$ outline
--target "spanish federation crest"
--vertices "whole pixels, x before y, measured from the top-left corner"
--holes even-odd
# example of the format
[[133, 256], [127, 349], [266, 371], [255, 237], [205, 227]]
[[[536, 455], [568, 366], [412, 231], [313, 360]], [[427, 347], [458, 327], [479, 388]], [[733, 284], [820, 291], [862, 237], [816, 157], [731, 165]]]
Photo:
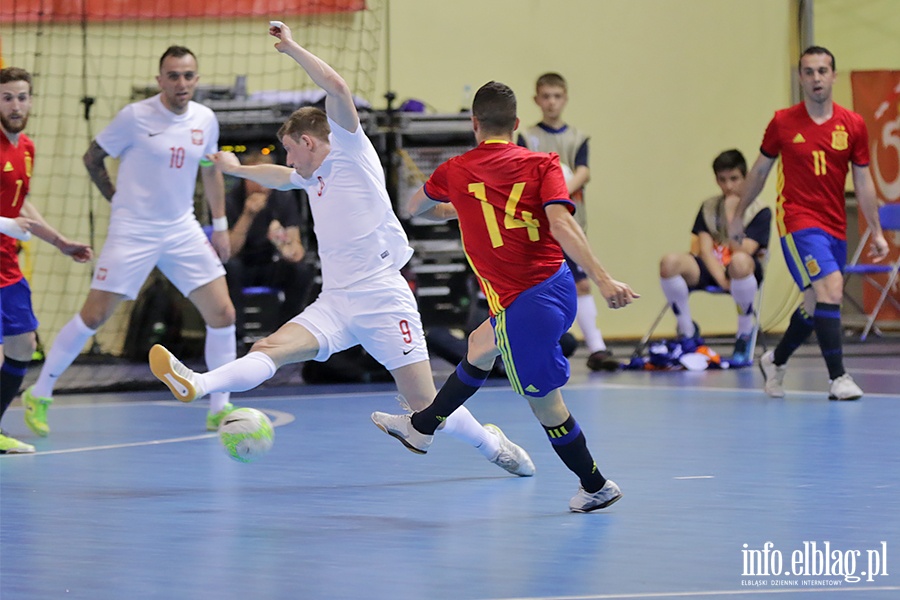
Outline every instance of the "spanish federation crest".
[[821, 272], [821, 268], [816, 259], [812, 255], [808, 255], [804, 258], [804, 262], [808, 273], [811, 277], [817, 276]]
[[831, 145], [834, 150], [846, 150], [848, 147], [848, 133], [843, 125], [837, 125], [835, 129], [832, 133], [832, 140]]

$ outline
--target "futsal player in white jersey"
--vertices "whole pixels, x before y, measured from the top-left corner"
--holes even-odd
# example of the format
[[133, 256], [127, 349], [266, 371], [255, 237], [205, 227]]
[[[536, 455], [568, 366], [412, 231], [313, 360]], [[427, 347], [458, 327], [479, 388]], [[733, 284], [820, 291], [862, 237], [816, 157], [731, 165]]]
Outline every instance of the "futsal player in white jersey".
[[[201, 375], [190, 370], [159, 344], [150, 351], [150, 368], [178, 399], [188, 402], [211, 391], [244, 391], [255, 387], [272, 377], [281, 365], [311, 360], [324, 361], [332, 354], [359, 344], [390, 371], [403, 398], [414, 411], [426, 407], [436, 394], [427, 348], [415, 298], [399, 270], [409, 260], [413, 251], [390, 203], [378, 154], [363, 132], [349, 86], [335, 70], [293, 40], [288, 26], [272, 27], [269, 32], [280, 40], [274, 47], [294, 59], [326, 93], [325, 112], [311, 107], [301, 108], [290, 117], [277, 134], [287, 153], [288, 167], [268, 164], [242, 165], [232, 153], [220, 152], [210, 157], [223, 172], [251, 180], [271, 189], [305, 188], [309, 197], [322, 271], [323, 288], [319, 298], [269, 337], [257, 341], [245, 357]], [[535, 465], [525, 451], [507, 439], [497, 426], [483, 426], [464, 408], [448, 417], [442, 430], [475, 446], [487, 459], [515, 475], [531, 476]]]
[[[197, 307], [206, 324], [205, 358], [209, 368], [216, 368], [236, 358], [235, 311], [229, 296], [222, 261], [228, 259], [230, 252], [222, 173], [205, 157], [218, 149], [219, 125], [212, 110], [191, 100], [199, 79], [196, 58], [188, 48], [173, 45], [162, 54], [157, 80], [161, 94], [125, 106], [91, 144], [83, 158], [89, 174], [104, 197], [112, 203], [108, 237], [97, 262], [89, 294], [80, 312], [61, 329], [48, 353], [36, 383], [23, 394], [28, 426], [40, 436], [49, 434], [46, 416], [56, 380], [71, 364], [97, 329], [105, 323], [123, 299], [135, 299], [149, 274], [155, 266]], [[213, 220], [211, 244], [195, 217], [193, 197], [199, 169]], [[211, 394], [206, 427], [215, 431], [224, 415], [233, 410], [227, 391]], [[109, 155], [120, 160], [115, 186], [111, 181], [103, 160]]]

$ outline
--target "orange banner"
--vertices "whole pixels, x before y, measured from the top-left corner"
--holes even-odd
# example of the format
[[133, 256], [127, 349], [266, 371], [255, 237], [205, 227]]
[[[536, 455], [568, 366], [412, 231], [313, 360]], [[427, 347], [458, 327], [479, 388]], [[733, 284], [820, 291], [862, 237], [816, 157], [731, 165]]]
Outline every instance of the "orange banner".
[[286, 16], [347, 12], [365, 10], [365, 0], [158, 0], [151, 2], [144, 0], [15, 0], [0, 3], [0, 22], [70, 22], [84, 19], [92, 21], [146, 20], [165, 19], [262, 17], [268, 19], [281, 19]]
[[[871, 170], [879, 200], [885, 203], [900, 202], [900, 71], [857, 71], [851, 73], [851, 80], [854, 108], [865, 120], [870, 138]], [[895, 261], [900, 251], [900, 235], [896, 232], [884, 232], [891, 249], [889, 258], [884, 261]], [[879, 314], [878, 320], [900, 320], [900, 311], [886, 301]], [[864, 288], [864, 305], [867, 311], [871, 311], [878, 297], [877, 291], [867, 284]], [[889, 294], [900, 301], [900, 291], [896, 287]], [[860, 235], [865, 231], [866, 223], [860, 214]], [[875, 276], [883, 284], [886, 277]], [[870, 262], [863, 253], [863, 262]]]

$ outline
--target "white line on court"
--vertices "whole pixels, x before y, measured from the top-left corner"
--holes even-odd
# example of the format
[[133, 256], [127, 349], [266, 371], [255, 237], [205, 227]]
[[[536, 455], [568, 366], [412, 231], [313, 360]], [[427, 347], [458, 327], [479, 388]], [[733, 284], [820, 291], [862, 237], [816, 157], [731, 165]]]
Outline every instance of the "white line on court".
[[[23, 456], [54, 455], [106, 450], [176, 443], [212, 438], [217, 436], [217, 432], [209, 432], [204, 434], [189, 436], [116, 444], [45, 451], [41, 451], [30, 454], [10, 455], [5, 456]], [[268, 408], [262, 411], [272, 418], [273, 428], [289, 424], [295, 420], [295, 416], [289, 413]], [[181, 405], [181, 403], [171, 403], [167, 401], [163, 403], [152, 403], [150, 404], [175, 405]], [[81, 405], [85, 406], [97, 406], [95, 405]]]
[[[562, 388], [564, 394], [567, 389], [575, 390], [592, 389], [636, 389], [648, 391], [656, 390], [719, 393], [725, 392], [738, 395], [755, 395], [764, 400], [769, 399], [761, 388], [738, 388], [678, 385], [645, 385], [610, 383], [602, 383], [598, 386], [596, 382], [583, 382], [579, 383], [568, 384]], [[779, 400], [787, 400], [793, 397], [812, 395], [827, 398], [827, 391], [823, 390], [800, 390], [786, 389], [787, 397]], [[866, 397], [900, 399], [897, 394], [877, 393], [866, 392], [862, 400], [864, 402]]]

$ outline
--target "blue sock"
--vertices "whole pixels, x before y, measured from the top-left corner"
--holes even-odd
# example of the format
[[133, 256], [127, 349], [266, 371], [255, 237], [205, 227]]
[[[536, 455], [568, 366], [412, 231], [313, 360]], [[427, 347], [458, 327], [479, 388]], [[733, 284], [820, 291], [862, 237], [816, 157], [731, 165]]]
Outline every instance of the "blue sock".
[[774, 364], [781, 365], [785, 364], [794, 351], [808, 339], [814, 329], [814, 321], [806, 312], [801, 305], [792, 315], [788, 328], [779, 342], [774, 351]]
[[412, 415], [411, 420], [413, 427], [421, 433], [432, 435], [444, 420], [458, 408], [482, 386], [488, 377], [489, 373], [474, 366], [464, 357], [455, 370], [438, 392], [433, 402], [425, 409]]
[[586, 439], [574, 417], [570, 414], [567, 420], [562, 424], [555, 427], [543, 427], [555, 451], [567, 467], [579, 477], [582, 487], [589, 493], [594, 493], [600, 490], [607, 481], [599, 471], [586, 443]]
[[30, 361], [21, 361], [4, 356], [4, 361], [2, 367], [0, 367], [0, 419], [8, 407], [18, 394]]
[[814, 313], [815, 330], [820, 349], [827, 366], [830, 380], [834, 380], [846, 373], [843, 364], [840, 306], [836, 304], [822, 303], [816, 303], [815, 315]]

